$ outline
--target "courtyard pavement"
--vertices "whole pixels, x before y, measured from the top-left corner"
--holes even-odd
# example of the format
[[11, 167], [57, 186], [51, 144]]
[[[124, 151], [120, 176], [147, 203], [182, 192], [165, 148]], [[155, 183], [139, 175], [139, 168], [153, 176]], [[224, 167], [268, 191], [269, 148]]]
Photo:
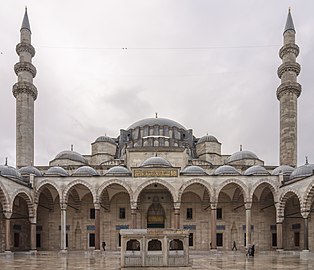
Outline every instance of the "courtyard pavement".
[[[198, 252], [192, 251], [190, 255], [190, 261], [193, 269], [230, 269], [234, 270], [243, 269], [284, 269], [305, 270], [314, 269], [314, 253], [310, 252], [306, 253], [302, 252], [284, 252], [280, 253], [274, 252], [264, 252], [256, 253], [254, 257], [246, 257], [244, 252], [240, 251], [230, 252], [214, 252], [210, 251], [204, 252], [200, 251]], [[27, 253], [13, 253], [9, 255], [0, 252], [0, 269], [7, 270], [32, 269], [49, 270], [51, 269], [56, 270], [60, 269], [75, 270], [81, 270], [104, 269], [108, 270], [115, 269], [120, 269], [120, 252], [99, 252], [99, 253], [79, 251], [77, 252], [71, 251], [66, 254], [60, 254], [56, 252], [39, 252], [35, 255], [31, 255]]]

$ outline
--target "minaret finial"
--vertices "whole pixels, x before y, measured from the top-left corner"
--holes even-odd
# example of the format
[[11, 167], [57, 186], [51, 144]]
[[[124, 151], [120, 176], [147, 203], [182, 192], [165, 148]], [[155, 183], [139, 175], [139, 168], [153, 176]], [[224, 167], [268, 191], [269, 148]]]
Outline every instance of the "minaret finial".
[[21, 30], [24, 29], [26, 29], [30, 31], [31, 33], [30, 25], [28, 17], [27, 8], [27, 6], [25, 6], [25, 11], [23, 20], [21, 28]]
[[242, 151], [242, 143], [240, 146], [240, 151]]
[[288, 14], [285, 27], [284, 32], [284, 33], [289, 30], [291, 30], [295, 32], [296, 32], [295, 29], [291, 14], [291, 7], [289, 7], [288, 12]]
[[5, 161], [5, 166], [8, 166], [8, 158], [6, 156]]

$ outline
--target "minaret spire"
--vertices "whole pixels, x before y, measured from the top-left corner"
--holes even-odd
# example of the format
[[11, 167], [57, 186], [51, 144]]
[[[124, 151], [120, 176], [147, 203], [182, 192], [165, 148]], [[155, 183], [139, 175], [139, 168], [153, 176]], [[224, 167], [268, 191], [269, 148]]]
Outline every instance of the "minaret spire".
[[279, 55], [282, 60], [282, 63], [279, 67], [277, 72], [280, 79], [281, 79], [281, 83], [277, 90], [277, 98], [280, 103], [280, 165], [288, 165], [296, 167], [297, 163], [297, 99], [301, 93], [301, 86], [297, 81], [297, 77], [299, 74], [301, 69], [300, 65], [295, 61], [299, 53], [299, 48], [295, 43], [295, 35], [296, 33], [293, 22], [290, 9], [289, 10], [283, 35], [284, 39], [284, 46], [279, 50]]
[[27, 10], [25, 9], [22, 25], [20, 31], [20, 42], [16, 47], [16, 51], [19, 57], [19, 62], [15, 64], [14, 69], [19, 81], [13, 86], [13, 94], [16, 99], [16, 167], [31, 166], [34, 162], [34, 102], [37, 97], [37, 90], [33, 83], [33, 79], [36, 75], [36, 69], [32, 63], [32, 59], [35, 54], [35, 50], [31, 43], [31, 33]]

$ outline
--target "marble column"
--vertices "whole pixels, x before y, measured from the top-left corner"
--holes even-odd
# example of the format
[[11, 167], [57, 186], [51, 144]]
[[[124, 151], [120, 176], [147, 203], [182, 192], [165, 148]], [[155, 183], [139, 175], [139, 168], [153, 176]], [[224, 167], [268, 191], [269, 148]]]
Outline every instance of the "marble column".
[[12, 213], [10, 212], [4, 212], [5, 220], [5, 252], [11, 252], [10, 242], [11, 234], [10, 220]]
[[100, 206], [99, 204], [95, 204], [95, 250], [100, 250]]
[[246, 247], [249, 247], [251, 244], [251, 211], [252, 203], [245, 203], [246, 215]]
[[308, 217], [307, 217], [305, 218], [304, 219], [304, 249], [302, 250], [309, 250], [308, 231]]
[[277, 243], [277, 249], [279, 250], [283, 249], [283, 222], [281, 221], [276, 223], [276, 227]]
[[37, 225], [36, 221], [36, 217], [31, 217], [30, 220], [30, 250], [32, 251], [36, 251], [37, 247], [36, 246], [36, 225]]
[[180, 229], [180, 209], [175, 208], [174, 211], [174, 228], [176, 229]]
[[215, 203], [211, 205], [211, 249], [217, 249], [216, 237], [216, 233], [217, 215], [217, 204]]
[[132, 208], [131, 210], [132, 226], [133, 229], [137, 229], [137, 209]]
[[67, 204], [65, 203], [61, 203], [60, 207], [61, 209], [61, 241], [60, 246], [61, 252], [65, 252], [67, 250], [66, 243], [66, 212]]

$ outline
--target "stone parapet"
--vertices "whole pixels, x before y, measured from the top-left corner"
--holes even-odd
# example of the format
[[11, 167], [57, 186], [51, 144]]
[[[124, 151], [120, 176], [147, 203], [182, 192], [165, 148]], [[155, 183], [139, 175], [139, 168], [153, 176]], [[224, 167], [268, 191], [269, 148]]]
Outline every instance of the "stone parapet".
[[37, 93], [38, 95], [37, 89], [32, 83], [26, 82], [19, 82], [13, 85], [13, 89], [12, 91], [15, 98], [16, 98], [18, 94], [22, 93], [26, 93], [31, 95], [35, 101], [37, 98]]
[[282, 59], [284, 56], [285, 55], [289, 53], [293, 53], [296, 57], [299, 55], [299, 46], [295, 44], [291, 43], [287, 44], [282, 47], [281, 48], [279, 52], [279, 57]]
[[277, 99], [280, 100], [283, 95], [288, 92], [288, 93], [292, 93], [296, 95], [298, 97], [300, 96], [302, 89], [301, 85], [299, 83], [295, 82], [284, 82], [286, 83], [282, 83], [277, 89]]
[[282, 64], [281, 64], [278, 69], [277, 72], [279, 78], [281, 78], [284, 73], [287, 72], [291, 72], [289, 71], [295, 72], [297, 76], [299, 75], [301, 68], [301, 67], [298, 63], [294, 62], [286, 62]]
[[31, 44], [23, 42], [22, 42], [16, 45], [16, 52], [19, 56], [22, 52], [26, 52], [30, 53], [31, 57], [34, 57], [35, 53], [35, 49]]
[[20, 62], [16, 63], [14, 67], [14, 72], [15, 70], [16, 75], [19, 75], [20, 72], [24, 72], [24, 71], [28, 72], [32, 75], [33, 79], [35, 77], [37, 72], [35, 67], [32, 63], [26, 62]]

